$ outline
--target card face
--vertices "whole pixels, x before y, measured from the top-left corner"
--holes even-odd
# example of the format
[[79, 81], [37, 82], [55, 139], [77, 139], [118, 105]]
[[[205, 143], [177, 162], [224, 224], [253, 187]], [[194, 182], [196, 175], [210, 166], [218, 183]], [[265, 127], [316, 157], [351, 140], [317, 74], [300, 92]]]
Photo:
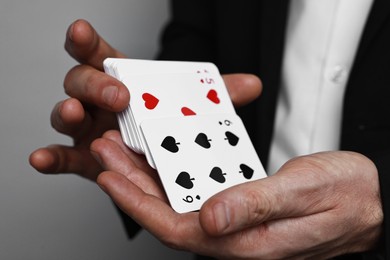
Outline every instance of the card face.
[[215, 114], [213, 115], [201, 115], [190, 117], [174, 117], [146, 120], [141, 123], [141, 128], [148, 147], [155, 163], [161, 180], [171, 205], [174, 210], [181, 213], [199, 210], [203, 203], [213, 195], [225, 189], [238, 184], [260, 179], [267, 176], [241, 120], [236, 114]]
[[[140, 132], [139, 125], [144, 119], [148, 119], [156, 117], [175, 116], [179, 113], [179, 116], [187, 116], [199, 114], [229, 112], [234, 112], [233, 106], [217, 67], [212, 63], [204, 62], [160, 61], [109, 58], [104, 61], [104, 68], [107, 74], [111, 75], [121, 81], [130, 89], [131, 96], [130, 104], [128, 108], [118, 114], [118, 121], [124, 142], [134, 151], [141, 154], [145, 154], [150, 165], [155, 168], [153, 161], [144, 143], [144, 139]], [[143, 89], [148, 90], [140, 93]]]
[[157, 118], [190, 116], [206, 114], [227, 113], [235, 113], [235, 111], [221, 76], [208, 73], [206, 78], [204, 74], [172, 74], [146, 75], [134, 75], [130, 77], [124, 78], [122, 82], [126, 85], [131, 94], [129, 109], [124, 113], [128, 116], [122, 120], [132, 122], [133, 127], [130, 131], [135, 137], [129, 146], [133, 147], [135, 151], [141, 151], [145, 154], [150, 165], [155, 168], [152, 157], [149, 152], [144, 139], [139, 128], [141, 123], [145, 120]]
[[138, 59], [129, 59], [111, 58], [107, 58], [103, 64], [106, 72], [120, 80], [122, 80], [124, 76], [135, 75], [167, 74], [172, 73], [179, 74], [183, 73], [198, 74], [219, 74], [219, 70], [213, 63], [205, 62], [174, 61], [162, 61], [154, 60], [154, 61]]
[[146, 119], [176, 116], [185, 116], [222, 113], [235, 113], [235, 111], [224, 83], [220, 75], [210, 75], [207, 83], [204, 78], [195, 74], [162, 74], [157, 76], [145, 75], [137, 75], [123, 79], [123, 83], [127, 86], [131, 94], [130, 105], [136, 123], [139, 124]]

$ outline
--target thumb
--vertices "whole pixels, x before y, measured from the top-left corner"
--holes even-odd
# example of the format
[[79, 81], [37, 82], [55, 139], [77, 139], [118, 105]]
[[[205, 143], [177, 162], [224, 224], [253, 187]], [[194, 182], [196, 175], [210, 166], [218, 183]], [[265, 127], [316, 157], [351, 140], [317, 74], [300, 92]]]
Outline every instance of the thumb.
[[262, 90], [262, 83], [260, 79], [256, 76], [252, 74], [228, 74], [223, 76], [223, 78], [232, 101], [235, 106], [238, 107], [245, 105], [251, 102], [259, 96]]
[[77, 20], [70, 25], [67, 31], [65, 43], [65, 48], [68, 53], [71, 56], [79, 62], [83, 64], [89, 65], [103, 71], [103, 60], [108, 57], [113, 57], [120, 58], [126, 56], [109, 45], [103, 38], [99, 36], [95, 29], [86, 21], [81, 19]]
[[232, 187], [221, 192], [214, 196], [204, 203], [200, 211], [200, 222], [204, 230], [209, 234], [215, 236], [219, 236], [243, 230], [250, 227], [258, 225], [267, 221], [285, 218], [298, 217], [325, 211], [330, 209], [331, 205], [320, 202], [325, 195], [317, 178], [316, 181], [315, 175], [296, 172], [286, 174], [279, 172], [278, 174], [259, 180], [250, 182]]

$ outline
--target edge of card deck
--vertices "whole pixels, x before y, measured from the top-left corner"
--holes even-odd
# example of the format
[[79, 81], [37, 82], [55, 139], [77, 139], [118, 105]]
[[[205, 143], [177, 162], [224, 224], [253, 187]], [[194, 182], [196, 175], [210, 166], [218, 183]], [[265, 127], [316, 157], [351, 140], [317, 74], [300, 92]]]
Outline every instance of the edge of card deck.
[[219, 74], [219, 70], [213, 63], [209, 62], [174, 61], [151, 60], [137, 59], [114, 58], [108, 58], [104, 60], [103, 65], [106, 71], [111, 71], [113, 76], [116, 76], [120, 81], [122, 76], [127, 75], [155, 74], [176, 73], [210, 73]]

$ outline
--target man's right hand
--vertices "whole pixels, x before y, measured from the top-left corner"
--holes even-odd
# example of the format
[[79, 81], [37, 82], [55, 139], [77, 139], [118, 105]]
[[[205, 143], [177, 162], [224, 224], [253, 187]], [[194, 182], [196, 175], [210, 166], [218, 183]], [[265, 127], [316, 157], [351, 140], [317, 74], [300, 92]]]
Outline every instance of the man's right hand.
[[52, 127], [60, 133], [70, 136], [73, 140], [73, 146], [55, 145], [37, 149], [30, 156], [30, 163], [34, 168], [43, 173], [76, 173], [91, 180], [95, 180], [101, 171], [101, 167], [92, 156], [89, 149], [91, 142], [110, 129], [117, 129], [115, 112], [119, 112], [127, 107], [130, 97], [128, 90], [121, 82], [109, 76], [103, 72], [103, 60], [108, 57], [126, 57], [113, 48], [101, 37], [89, 23], [83, 20], [76, 20], [69, 28], [66, 35], [65, 48], [69, 55], [81, 63], [73, 68], [67, 73], [64, 82], [65, 91], [71, 98], [58, 102], [53, 109], [51, 116]]
[[[95, 30], [87, 21], [77, 19], [69, 28], [66, 35], [65, 48], [69, 55], [79, 62], [80, 64], [72, 68], [67, 74], [64, 81], [65, 92], [71, 97], [59, 102], [53, 109], [51, 116], [51, 124], [55, 130], [72, 138], [74, 146], [52, 145], [38, 149], [31, 154], [29, 159], [32, 166], [40, 172], [52, 174], [59, 173], [75, 173], [91, 180], [96, 180], [99, 173], [103, 170], [100, 165], [92, 155], [90, 149], [90, 144], [96, 139], [101, 137], [106, 131], [118, 128], [115, 112], [121, 111], [127, 107], [130, 99], [130, 94], [125, 86], [119, 81], [103, 72], [103, 60], [108, 57], [124, 58], [125, 55], [111, 47]], [[244, 105], [252, 101], [260, 95], [262, 88], [261, 82], [256, 76], [247, 74], [232, 74], [223, 76], [224, 80], [233, 103], [237, 107]], [[150, 170], [143, 156], [134, 155], [137, 166], [147, 172]]]

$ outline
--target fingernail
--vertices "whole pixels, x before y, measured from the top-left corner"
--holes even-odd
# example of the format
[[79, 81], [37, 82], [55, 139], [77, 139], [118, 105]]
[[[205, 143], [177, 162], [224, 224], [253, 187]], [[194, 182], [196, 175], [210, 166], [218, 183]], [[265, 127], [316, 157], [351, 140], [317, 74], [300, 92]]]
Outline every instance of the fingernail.
[[102, 161], [98, 153], [94, 152], [95, 151], [90, 151], [92, 156], [93, 156], [96, 161], [102, 166]]
[[113, 106], [115, 103], [117, 99], [118, 93], [118, 88], [115, 86], [108, 86], [103, 89], [102, 96], [104, 103], [105, 103], [110, 106]]
[[216, 227], [219, 233], [225, 231], [228, 227], [230, 223], [230, 216], [228, 208], [226, 207], [224, 203], [218, 203], [214, 205], [213, 210]]
[[74, 29], [73, 31], [74, 27], [74, 23], [72, 23], [69, 28], [68, 31], [68, 36], [69, 40], [73, 41], [73, 37]]
[[98, 183], [98, 185], [104, 192], [108, 194], [108, 190], [105, 185], [104, 185], [100, 183]]

